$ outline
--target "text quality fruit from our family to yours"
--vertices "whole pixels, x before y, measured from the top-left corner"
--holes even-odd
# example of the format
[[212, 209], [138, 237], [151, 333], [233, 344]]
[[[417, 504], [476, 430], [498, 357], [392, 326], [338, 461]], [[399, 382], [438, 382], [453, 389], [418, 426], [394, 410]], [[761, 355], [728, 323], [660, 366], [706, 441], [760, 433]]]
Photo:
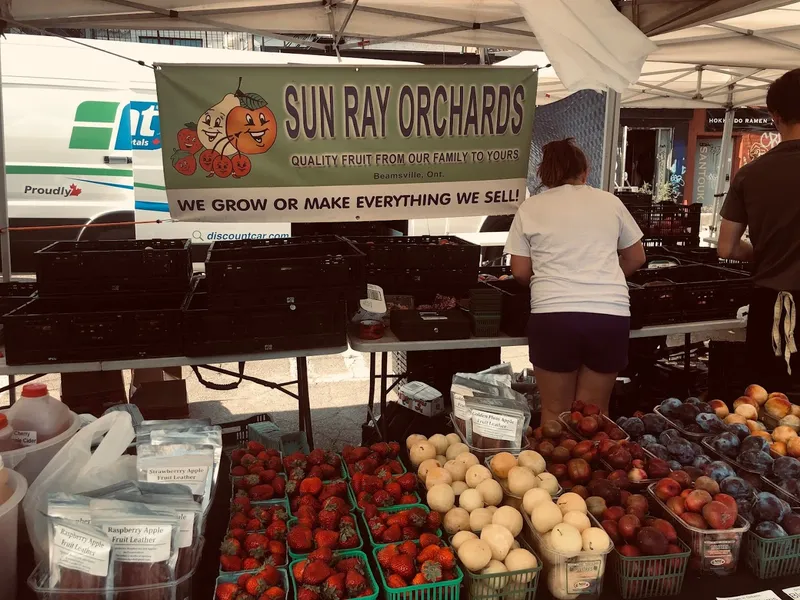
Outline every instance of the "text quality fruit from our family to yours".
[[432, 165], [455, 164], [511, 162], [520, 160], [520, 151], [516, 148], [508, 149], [472, 150], [444, 151], [392, 152], [338, 153], [303, 154], [293, 154], [290, 158], [291, 165], [298, 168], [390, 166], [413, 165]]

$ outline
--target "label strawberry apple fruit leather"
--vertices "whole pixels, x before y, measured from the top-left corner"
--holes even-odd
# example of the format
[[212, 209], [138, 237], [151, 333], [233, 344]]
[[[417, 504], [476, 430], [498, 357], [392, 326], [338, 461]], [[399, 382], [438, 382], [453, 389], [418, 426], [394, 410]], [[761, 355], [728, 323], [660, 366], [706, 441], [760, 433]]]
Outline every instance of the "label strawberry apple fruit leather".
[[77, 522], [54, 518], [49, 518], [49, 587], [54, 590], [80, 590], [84, 592], [64, 594], [72, 600], [103, 600], [107, 593], [106, 589], [112, 564], [112, 545], [110, 539], [99, 528]]
[[[175, 593], [170, 586], [162, 585], [175, 581], [178, 557], [178, 540], [180, 528], [180, 520], [175, 510], [164, 507], [154, 507], [143, 504], [118, 500], [96, 499], [89, 502], [92, 524], [106, 534], [110, 540], [115, 556], [112, 584], [116, 591], [115, 600], [171, 600]], [[124, 590], [132, 586], [154, 586], [149, 589]]]

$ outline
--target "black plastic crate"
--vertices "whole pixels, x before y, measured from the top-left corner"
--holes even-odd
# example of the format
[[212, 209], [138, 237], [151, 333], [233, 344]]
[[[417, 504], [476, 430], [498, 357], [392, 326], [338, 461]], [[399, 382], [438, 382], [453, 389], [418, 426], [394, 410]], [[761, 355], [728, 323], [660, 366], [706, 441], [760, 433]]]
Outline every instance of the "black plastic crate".
[[677, 235], [675, 236], [651, 237], [644, 237], [642, 240], [643, 244], [647, 251], [648, 256], [654, 251], [656, 251], [668, 245], [675, 247], [698, 247], [699, 243], [699, 237], [692, 235]]
[[653, 325], [708, 320], [727, 319], [736, 317], [738, 310], [749, 303], [752, 281], [747, 273], [710, 265], [692, 264], [665, 268], [639, 270], [629, 278], [631, 310], [631, 326], [635, 329], [648, 325]]
[[719, 258], [717, 248], [711, 247], [673, 246], [660, 246], [648, 251], [648, 256], [652, 254], [661, 254], [674, 257], [682, 262], [718, 265], [737, 270], [751, 272], [754, 264], [735, 260]]
[[130, 359], [181, 355], [181, 307], [185, 299], [185, 293], [168, 294], [72, 296], [35, 298], [2, 318], [6, 343], [6, 362], [11, 365]]
[[671, 238], [688, 236], [699, 241], [700, 221], [702, 205], [698, 203], [687, 205], [668, 203], [656, 203], [648, 205], [629, 205], [628, 209], [642, 231], [645, 238]]
[[454, 297], [458, 299], [467, 297], [469, 290], [475, 286], [477, 281], [477, 267], [470, 270], [451, 270], [445, 269], [439, 270], [403, 269], [367, 269], [367, 281], [371, 284], [380, 286], [386, 295], [410, 295], [414, 297], [416, 305], [432, 303], [437, 294]]
[[527, 335], [527, 325], [530, 317], [531, 299], [530, 288], [521, 285], [513, 279], [507, 279], [487, 283], [502, 293], [502, 307], [501, 330], [508, 335], [514, 337], [522, 337]]
[[351, 243], [338, 236], [316, 236], [262, 240], [245, 240], [214, 242], [209, 250], [206, 262], [206, 275], [209, 293], [216, 294], [227, 294], [256, 292], [268, 288], [272, 290], [291, 288], [308, 289], [351, 288], [353, 297], [366, 298], [365, 255]]
[[348, 239], [367, 255], [367, 268], [416, 269], [461, 269], [472, 270], [477, 269], [480, 259], [480, 246], [476, 245], [454, 236], [385, 236], [383, 237], [349, 237]]
[[344, 301], [329, 300], [321, 302], [290, 303], [256, 306], [232, 303], [227, 306], [212, 305], [209, 301], [212, 294], [194, 292], [186, 300], [183, 310], [183, 352], [188, 356], [208, 356], [224, 354], [239, 354], [346, 346], [346, 318]]
[[0, 282], [0, 316], [1, 316], [17, 308], [30, 301], [37, 290], [36, 282], [25, 282], [13, 281], [11, 282]]
[[392, 354], [392, 372], [397, 375], [405, 374], [398, 385], [402, 385], [408, 381], [420, 381], [429, 385], [442, 392], [446, 404], [450, 403], [449, 391], [453, 375], [459, 372], [474, 373], [496, 365], [501, 362], [501, 348], [488, 348], [452, 350], [396, 352]]
[[192, 267], [189, 241], [180, 239], [154, 239], [150, 240], [64, 241], [55, 242], [35, 253], [38, 291], [41, 296], [83, 294], [154, 292], [161, 293], [189, 291]]
[[615, 194], [626, 207], [638, 207], [650, 205], [653, 201], [652, 193], [644, 193], [625, 191], [616, 191]]

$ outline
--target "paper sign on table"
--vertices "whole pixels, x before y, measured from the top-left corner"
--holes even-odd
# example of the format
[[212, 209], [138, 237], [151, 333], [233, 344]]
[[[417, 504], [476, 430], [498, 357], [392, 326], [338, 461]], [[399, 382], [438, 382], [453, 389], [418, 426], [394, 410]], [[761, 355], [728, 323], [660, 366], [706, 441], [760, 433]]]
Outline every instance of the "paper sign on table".
[[781, 591], [788, 596], [793, 600], [800, 600], [800, 586], [796, 586], [794, 587], [786, 588]]
[[748, 594], [737, 596], [722, 598], [724, 597], [717, 597], [717, 600], [782, 600], [774, 591], [770, 590], [766, 590], [764, 591]]

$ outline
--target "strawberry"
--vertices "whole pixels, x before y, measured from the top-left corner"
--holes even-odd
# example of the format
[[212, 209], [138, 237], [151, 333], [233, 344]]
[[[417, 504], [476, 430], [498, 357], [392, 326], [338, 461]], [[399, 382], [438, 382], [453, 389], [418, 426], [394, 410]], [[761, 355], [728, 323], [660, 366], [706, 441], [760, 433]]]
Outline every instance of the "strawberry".
[[318, 588], [311, 587], [307, 586], [302, 586], [300, 590], [297, 593], [297, 600], [320, 600], [320, 596], [318, 592]]
[[276, 520], [269, 525], [266, 530], [266, 536], [271, 540], [285, 540], [287, 532], [287, 527], [285, 523], [280, 520]]
[[420, 532], [418, 528], [412, 526], [402, 527], [402, 540], [414, 540], [419, 538]]
[[415, 586], [428, 584], [428, 582], [424, 575], [421, 573], [417, 573], [412, 580], [411, 585]]
[[237, 585], [241, 588], [245, 588], [246, 585], [252, 574], [246, 573], [243, 574], [238, 577], [237, 581]]
[[383, 542], [385, 543], [398, 542], [402, 540], [402, 528], [398, 525], [392, 525], [386, 529], [383, 534]]
[[442, 522], [441, 515], [435, 511], [431, 511], [428, 515], [426, 519], [426, 528], [430, 531], [435, 531], [440, 529]]
[[377, 490], [373, 495], [373, 502], [379, 507], [385, 507], [394, 505], [394, 501], [391, 495], [387, 491], [383, 490]]
[[262, 565], [261, 560], [251, 557], [247, 557], [242, 562], [242, 570], [253, 570], [260, 569]]
[[345, 549], [354, 548], [358, 546], [360, 541], [356, 528], [348, 524], [345, 524], [340, 528], [338, 542], [340, 548]]
[[265, 451], [264, 445], [259, 442], [255, 441], [248, 441], [246, 448], [248, 453], [255, 454]]
[[395, 441], [389, 441], [388, 444], [390, 451], [390, 456], [395, 457], [399, 456], [400, 450], [401, 448], [399, 443]]
[[323, 510], [335, 510], [343, 516], [350, 512], [350, 507], [345, 499], [337, 496], [331, 496], [323, 501]]
[[321, 503], [315, 496], [311, 495], [302, 495], [298, 500], [298, 508], [301, 506], [308, 506], [312, 508], [316, 512], [321, 511]]
[[257, 462], [256, 457], [252, 454], [248, 452], [243, 455], [238, 463], [247, 468], [248, 468]]
[[239, 528], [234, 529], [230, 529], [227, 534], [227, 537], [233, 538], [237, 540], [241, 543], [243, 543], [247, 535], [246, 529]]
[[246, 496], [237, 496], [232, 500], [231, 511], [232, 513], [239, 512], [244, 513], [248, 513], [252, 509], [250, 499]]
[[408, 525], [420, 528], [424, 528], [426, 526], [428, 513], [421, 508], [411, 508], [406, 511], [408, 520]]
[[362, 483], [362, 487], [363, 491], [373, 494], [383, 489], [383, 481], [376, 477], [369, 475], [363, 477]]
[[363, 505], [362, 509], [366, 518], [369, 519], [379, 515], [378, 507], [371, 503]]
[[368, 492], [363, 491], [358, 494], [357, 499], [357, 506], [366, 512], [370, 506], [374, 507], [374, 512], [377, 512], [377, 507], [374, 502], [373, 495]]
[[259, 530], [263, 528], [263, 524], [260, 520], [255, 518], [250, 518], [245, 526], [246, 531], [250, 532]]
[[388, 587], [393, 588], [400, 588], [407, 587], [408, 583], [400, 576], [396, 574], [391, 574], [387, 579], [387, 583]]
[[310, 561], [304, 570], [302, 583], [309, 585], [318, 585], [324, 582], [332, 573], [330, 567], [322, 561]]
[[404, 554], [399, 554], [392, 558], [389, 567], [390, 571], [402, 577], [406, 580], [410, 580], [416, 572], [415, 564], [413, 558]]
[[389, 545], [380, 549], [377, 554], [377, 559], [381, 567], [388, 569], [392, 559], [399, 553], [397, 547], [394, 545]]
[[317, 466], [323, 464], [325, 460], [325, 452], [320, 449], [315, 449], [308, 455], [307, 459], [309, 464], [313, 466]]
[[292, 551], [299, 554], [310, 552], [314, 547], [313, 534], [310, 528], [299, 526], [295, 526], [287, 533], [287, 544]]
[[437, 560], [439, 555], [439, 546], [427, 546], [421, 550], [417, 556], [417, 562], [420, 564], [429, 560]]
[[228, 555], [222, 555], [220, 558], [220, 566], [221, 570], [227, 572], [238, 571], [242, 571], [242, 560], [238, 556]]
[[391, 460], [385, 465], [390, 471], [393, 475], [402, 474], [404, 471], [402, 464], [398, 460]]
[[258, 475], [260, 478], [260, 474], [265, 470], [262, 464], [258, 463], [255, 464], [248, 468], [248, 474], [251, 475]]
[[374, 539], [382, 539], [383, 535], [387, 528], [381, 519], [376, 517], [368, 521], [368, 526], [370, 533]]
[[455, 556], [453, 550], [448, 547], [441, 547], [438, 552], [436, 561], [441, 565], [443, 570], [452, 570], [455, 568], [456, 562]]
[[363, 574], [365, 571], [364, 564], [359, 557], [350, 557], [341, 559], [335, 565], [336, 570], [343, 573], [353, 570]]
[[239, 465], [232, 467], [231, 472], [232, 473], [230, 473], [232, 477], [239, 477], [244, 476], [248, 474], [248, 470], [244, 467], [240, 465]]
[[272, 456], [266, 463], [266, 468], [280, 472], [282, 468], [281, 460], [279, 456]]
[[261, 482], [267, 484], [274, 480], [277, 475], [276, 471], [270, 469], [266, 469], [259, 472], [259, 477]]
[[389, 447], [388, 443], [384, 442], [379, 442], [370, 446], [370, 451], [377, 453], [380, 457], [384, 458], [390, 455], [391, 451], [390, 447]]
[[340, 513], [335, 506], [329, 506], [328, 508], [324, 508], [318, 515], [320, 527], [329, 530], [335, 530], [338, 528], [341, 517]]
[[325, 547], [329, 547], [333, 549], [337, 548], [339, 544], [340, 536], [338, 532], [326, 530], [317, 530], [314, 536], [314, 543], [317, 548]]
[[405, 541], [399, 545], [398, 550], [401, 554], [406, 554], [414, 558], [418, 555], [418, 548], [416, 544], [412, 541]]
[[240, 465], [242, 458], [248, 453], [244, 449], [238, 448], [231, 451], [231, 463], [234, 465]]
[[342, 480], [334, 480], [325, 485], [320, 496], [320, 500], [324, 500], [329, 497], [336, 496], [343, 498], [347, 498], [347, 484]]
[[408, 473], [401, 475], [395, 479], [395, 482], [398, 483], [404, 492], [411, 492], [415, 490], [417, 486], [417, 478], [415, 474], [411, 473]]
[[281, 475], [276, 477], [272, 480], [271, 484], [274, 490], [276, 497], [283, 497], [286, 493], [286, 487], [287, 485], [285, 477]]
[[376, 470], [374, 474], [378, 477], [384, 482], [388, 482], [392, 479], [392, 475], [391, 471], [387, 466], [383, 466]]
[[442, 580], [442, 565], [435, 561], [426, 561], [420, 566], [420, 571], [425, 577], [428, 582], [434, 583]]
[[327, 547], [321, 547], [311, 552], [308, 556], [308, 560], [321, 560], [326, 563], [330, 563], [333, 558], [333, 553], [331, 548]]
[[258, 600], [285, 600], [286, 594], [283, 588], [277, 586], [273, 586], [258, 598]]
[[296, 481], [303, 481], [306, 477], [306, 471], [304, 468], [296, 467], [289, 472], [289, 479]]
[[254, 557], [263, 557], [269, 541], [265, 535], [258, 533], [253, 533], [248, 535], [244, 544], [244, 548], [247, 553]]
[[425, 548], [429, 546], [439, 546], [441, 541], [439, 537], [434, 534], [430, 533], [421, 533], [419, 540], [419, 544], [421, 548]]
[[302, 480], [300, 484], [299, 489], [300, 494], [309, 494], [315, 496], [319, 496], [322, 491], [323, 487], [323, 483], [321, 479], [313, 477], [309, 477]]
[[392, 498], [395, 502], [399, 502], [403, 495], [403, 491], [401, 487], [398, 483], [394, 482], [386, 483], [385, 490]]
[[293, 565], [292, 569], [292, 573], [296, 582], [300, 582], [303, 578], [303, 574], [306, 566], [309, 562], [308, 560], [301, 560]]
[[249, 578], [245, 586], [245, 591], [253, 596], [258, 597], [266, 591], [270, 586], [260, 574], [255, 574]]
[[222, 582], [217, 585], [215, 597], [218, 600], [233, 600], [239, 591], [239, 586], [235, 583]]
[[242, 551], [242, 546], [240, 541], [236, 539], [232, 538], [226, 538], [221, 545], [220, 550], [222, 555], [233, 556], [239, 555]]
[[419, 503], [419, 499], [415, 495], [411, 494], [405, 494], [399, 499], [401, 500], [397, 504], [404, 505]]
[[274, 489], [272, 486], [265, 484], [260, 484], [252, 487], [249, 491], [249, 496], [251, 500], [261, 501], [266, 500], [272, 499], [275, 495]]
[[270, 565], [266, 565], [259, 573], [270, 586], [274, 586], [278, 585], [281, 580], [281, 574], [275, 567]]
[[340, 475], [341, 471], [336, 467], [328, 464], [324, 464], [320, 466], [321, 479], [326, 480], [330, 480], [335, 478]]
[[229, 529], [244, 528], [248, 521], [248, 517], [242, 513], [238, 512], [231, 517], [229, 524]]
[[367, 586], [367, 581], [363, 575], [354, 570], [346, 572], [346, 582], [345, 584], [347, 592], [351, 597], [358, 596]]
[[322, 587], [322, 595], [327, 600], [343, 600], [346, 596], [346, 577], [345, 573], [335, 573], [326, 579]]
[[299, 519], [305, 518], [312, 520], [316, 525], [317, 513], [312, 507], [308, 506], [301, 506], [293, 514]]

